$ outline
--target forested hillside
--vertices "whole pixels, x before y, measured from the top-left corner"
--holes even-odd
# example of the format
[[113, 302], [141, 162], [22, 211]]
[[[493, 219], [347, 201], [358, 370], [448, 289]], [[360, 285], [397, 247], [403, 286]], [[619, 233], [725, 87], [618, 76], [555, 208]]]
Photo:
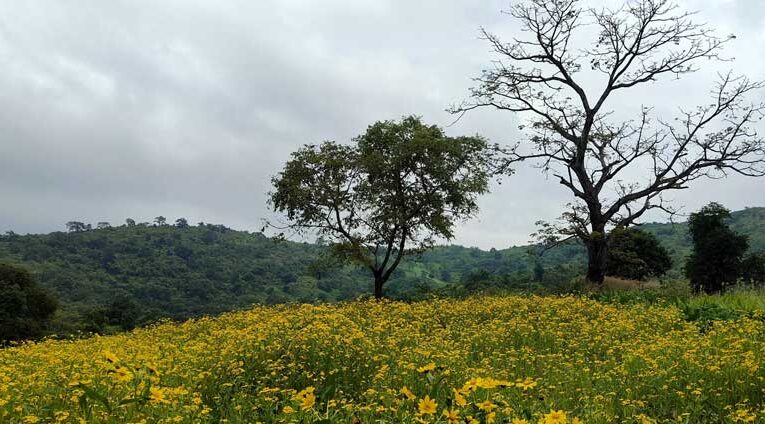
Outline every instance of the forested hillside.
[[[56, 322], [61, 331], [81, 328], [100, 331], [109, 326], [129, 327], [164, 317], [179, 319], [240, 308], [255, 303], [333, 301], [351, 299], [370, 292], [371, 282], [367, 272], [350, 267], [315, 266], [324, 247], [311, 243], [276, 242], [262, 234], [237, 231], [218, 225], [179, 226], [138, 224], [89, 230], [80, 228], [73, 232], [59, 232], [43, 235], [18, 235], [10, 233], [0, 237], [0, 262], [22, 265], [31, 271], [42, 286], [51, 290], [61, 303]], [[550, 250], [542, 256], [535, 255], [527, 245], [489, 251], [458, 246], [438, 247], [418, 258], [411, 258], [396, 272], [388, 287], [388, 295], [395, 298], [412, 298], [435, 289], [478, 290], [489, 286], [520, 287], [558, 284], [582, 273], [584, 251], [574, 243]], [[677, 275], [690, 248], [685, 224], [654, 224], [644, 224], [643, 229], [657, 235], [671, 252], [675, 262], [673, 273]], [[749, 236], [752, 250], [765, 250], [765, 208], [751, 208], [733, 213], [730, 227]]]

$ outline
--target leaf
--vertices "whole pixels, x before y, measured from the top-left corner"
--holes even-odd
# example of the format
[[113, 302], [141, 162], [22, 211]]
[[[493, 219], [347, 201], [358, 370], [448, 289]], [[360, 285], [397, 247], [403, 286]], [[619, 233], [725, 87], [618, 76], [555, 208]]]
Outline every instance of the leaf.
[[84, 391], [85, 395], [89, 398], [93, 399], [101, 404], [106, 408], [108, 412], [112, 411], [111, 407], [107, 398], [93, 389], [81, 383], [77, 387]]

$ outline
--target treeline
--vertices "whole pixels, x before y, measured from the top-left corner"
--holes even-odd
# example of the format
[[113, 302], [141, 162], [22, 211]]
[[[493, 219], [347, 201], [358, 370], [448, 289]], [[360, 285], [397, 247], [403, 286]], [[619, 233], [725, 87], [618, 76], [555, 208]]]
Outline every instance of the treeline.
[[[58, 304], [55, 314], [45, 317], [45, 325], [35, 327], [35, 334], [66, 334], [81, 331], [101, 333], [128, 329], [164, 318], [181, 319], [246, 307], [254, 303], [269, 304], [292, 302], [330, 302], [352, 299], [372, 293], [366, 272], [356, 267], [322, 262], [326, 246], [312, 243], [276, 242], [263, 234], [232, 230], [222, 225], [203, 223], [192, 225], [182, 218], [172, 221], [159, 217], [152, 222], [138, 223], [131, 219], [118, 226], [68, 222], [67, 231], [40, 235], [0, 234], [0, 262], [24, 269]], [[584, 273], [586, 259], [584, 249], [577, 242], [568, 242], [543, 252], [533, 246], [518, 246], [500, 250], [484, 250], [459, 246], [438, 246], [406, 262], [392, 275], [386, 294], [394, 299], [412, 300], [433, 294], [467, 294], [480, 291], [560, 292], [566, 290], [571, 279]], [[612, 261], [611, 274], [635, 279], [650, 278], [667, 270], [667, 261], [655, 253], [664, 249], [670, 260], [669, 278], [684, 278], [684, 264], [693, 249], [687, 223], [676, 224], [648, 224], [641, 227], [642, 233], [656, 236], [660, 243], [658, 248], [638, 232], [629, 231], [636, 240], [620, 238], [612, 257], [622, 256], [620, 261]], [[765, 208], [750, 208], [733, 214], [723, 220], [730, 230], [747, 236], [749, 252], [765, 251]], [[17, 286], [13, 296], [4, 294], [5, 310], [27, 308], [17, 301], [12, 307], [8, 299], [19, 299]], [[740, 258], [742, 265], [748, 257], [748, 253]], [[742, 269], [754, 269], [746, 264]]]

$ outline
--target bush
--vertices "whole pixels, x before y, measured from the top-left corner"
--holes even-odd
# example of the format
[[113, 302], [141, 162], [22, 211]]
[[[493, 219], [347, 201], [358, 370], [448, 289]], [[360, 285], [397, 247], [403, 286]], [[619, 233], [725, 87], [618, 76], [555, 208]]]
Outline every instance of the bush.
[[0, 342], [16, 341], [36, 337], [43, 335], [49, 318], [55, 311], [57, 307], [57, 301], [44, 290], [37, 286], [31, 274], [24, 269], [6, 264], [0, 264]]
[[654, 235], [635, 229], [616, 228], [609, 234], [609, 256], [607, 268], [607, 275], [636, 280], [644, 280], [650, 277], [659, 277], [665, 274], [672, 266], [671, 256]]

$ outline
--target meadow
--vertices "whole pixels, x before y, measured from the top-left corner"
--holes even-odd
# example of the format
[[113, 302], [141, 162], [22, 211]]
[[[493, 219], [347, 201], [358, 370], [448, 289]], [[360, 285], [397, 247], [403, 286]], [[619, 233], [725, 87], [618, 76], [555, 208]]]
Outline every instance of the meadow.
[[579, 296], [532, 296], [506, 295], [430, 300], [412, 303], [361, 301], [329, 305], [264, 306], [180, 323], [163, 323], [122, 334], [78, 340], [48, 340], [0, 350], [0, 422], [21, 423], [127, 422], [131, 423], [178, 422], [392, 423], [405, 422], [474, 423], [716, 423], [757, 422], [765, 419], [765, 324], [757, 311], [700, 326], [689, 320], [680, 307], [667, 302], [608, 303]]

